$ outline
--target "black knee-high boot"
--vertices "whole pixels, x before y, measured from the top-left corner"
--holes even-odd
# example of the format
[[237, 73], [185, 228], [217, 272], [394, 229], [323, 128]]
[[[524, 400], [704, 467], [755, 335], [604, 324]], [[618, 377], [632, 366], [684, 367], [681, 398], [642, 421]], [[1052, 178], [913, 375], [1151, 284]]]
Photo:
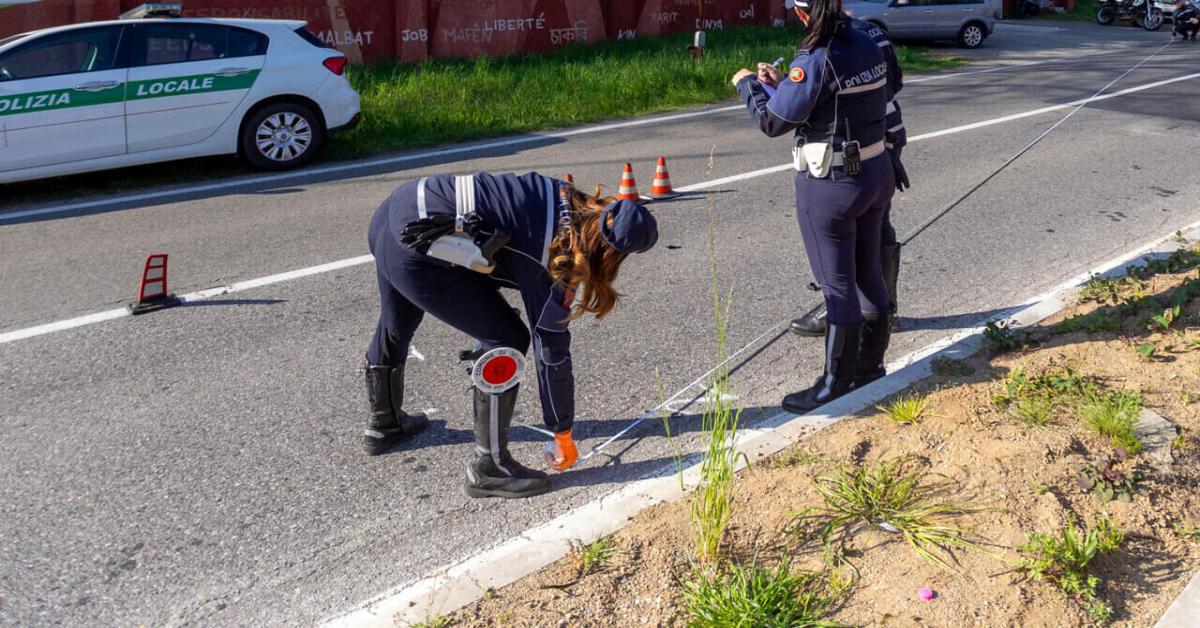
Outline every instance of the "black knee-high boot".
[[364, 433], [363, 448], [368, 455], [377, 455], [387, 450], [397, 442], [418, 433], [426, 427], [428, 420], [424, 414], [409, 415], [401, 409], [404, 396], [404, 366], [393, 367], [374, 365], [367, 365], [365, 376], [368, 398], [372, 416]]
[[519, 385], [497, 395], [489, 394], [477, 388], [473, 388], [474, 408], [475, 457], [468, 466], [465, 493], [471, 497], [523, 498], [544, 493], [550, 489], [550, 481], [546, 473], [529, 469], [519, 464], [508, 451], [508, 430], [512, 422]]
[[892, 331], [890, 322], [891, 316], [886, 313], [865, 314], [859, 353], [854, 376], [854, 387], [864, 386], [886, 375], [885, 362], [885, 354], [890, 342], [890, 336]]
[[899, 332], [900, 328], [898, 312], [898, 297], [897, 286], [900, 267], [901, 247], [899, 243], [881, 246], [881, 265], [885, 284], [889, 297], [889, 324], [892, 332]]
[[817, 379], [813, 386], [803, 391], [787, 395], [782, 402], [783, 409], [799, 414], [803, 414], [815, 409], [851, 391], [858, 357], [862, 325], [831, 325], [827, 325], [825, 348], [825, 367], [823, 375]]

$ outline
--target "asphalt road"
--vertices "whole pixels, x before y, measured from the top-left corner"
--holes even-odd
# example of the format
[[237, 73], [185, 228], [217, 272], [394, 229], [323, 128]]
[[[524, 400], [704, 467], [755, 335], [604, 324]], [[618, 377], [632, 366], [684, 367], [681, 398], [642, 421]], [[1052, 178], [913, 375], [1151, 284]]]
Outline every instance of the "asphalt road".
[[[365, 411], [359, 367], [378, 307], [372, 267], [357, 265], [214, 298], [148, 316], [115, 320], [0, 344], [0, 625], [225, 625], [309, 624], [350, 610], [368, 597], [462, 558], [671, 462], [660, 421], [649, 421], [582, 467], [557, 477], [554, 493], [519, 503], [464, 498], [460, 488], [470, 439], [468, 382], [455, 354], [469, 339], [429, 318], [414, 342], [425, 360], [410, 359], [408, 407], [430, 410], [434, 425], [405, 449], [370, 459], [357, 450]], [[666, 154], [677, 187], [780, 165], [789, 160], [787, 140], [767, 140], [740, 111], [719, 111], [656, 124], [624, 127], [330, 174], [103, 205], [92, 210], [10, 219], [14, 214], [55, 205], [0, 207], [0, 333], [113, 308], [130, 298], [146, 252], [170, 252], [173, 290], [182, 293], [364, 255], [366, 223], [378, 203], [398, 184], [436, 171], [571, 171], [580, 184], [617, 185], [622, 162], [633, 161], [645, 191], [656, 155]], [[905, 332], [893, 340], [895, 356], [988, 318], [1122, 251], [1199, 219], [1200, 76], [1094, 103], [906, 249], [901, 284]], [[719, 184], [705, 193], [658, 205], [660, 245], [626, 264], [618, 286], [628, 296], [608, 319], [573, 324], [581, 450], [587, 451], [657, 403], [661, 392], [679, 392], [714, 363], [708, 235], [711, 216], [722, 291], [733, 290], [729, 345], [735, 350], [815, 302], [795, 220], [789, 171]], [[911, 135], [922, 135], [1086, 98], [1163, 43], [1166, 34], [1071, 25], [1053, 29], [1007, 24], [959, 75], [910, 81], [901, 97]], [[894, 219], [903, 233], [952, 200], [1067, 112], [1060, 110], [916, 140], [904, 159], [916, 186], [895, 200]], [[820, 343], [769, 334], [736, 361], [733, 383], [748, 422], [774, 412], [782, 395], [809, 383], [820, 367]], [[1113, 87], [1115, 91], [1186, 77], [1197, 71], [1200, 45], [1170, 47]], [[699, 389], [686, 389], [672, 422], [676, 448], [695, 447]], [[513, 432], [517, 457], [535, 462], [544, 437], [526, 429]], [[520, 400], [521, 421], [540, 424], [531, 382]]]

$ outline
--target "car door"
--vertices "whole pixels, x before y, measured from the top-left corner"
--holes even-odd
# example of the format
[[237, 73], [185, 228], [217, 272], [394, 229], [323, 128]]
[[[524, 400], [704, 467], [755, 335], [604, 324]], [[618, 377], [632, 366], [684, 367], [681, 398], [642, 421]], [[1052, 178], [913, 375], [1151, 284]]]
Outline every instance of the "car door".
[[957, 36], [958, 32], [970, 17], [976, 17], [983, 18], [987, 11], [987, 4], [982, 0], [935, 0], [939, 4], [935, 8], [939, 11], [937, 21], [938, 27], [938, 37], [945, 38]]
[[124, 154], [126, 150], [124, 100], [127, 73], [122, 44], [124, 26], [105, 26], [56, 32], [33, 39], [0, 54], [0, 171], [6, 171]]
[[178, 22], [164, 21], [139, 24], [133, 28], [126, 110], [129, 151], [134, 152], [188, 146], [209, 138], [237, 108], [259, 76], [265, 62], [268, 41], [266, 36], [255, 31], [213, 23]]
[[932, 0], [892, 0], [886, 16], [889, 34], [895, 38], [906, 39], [930, 37], [934, 16]]

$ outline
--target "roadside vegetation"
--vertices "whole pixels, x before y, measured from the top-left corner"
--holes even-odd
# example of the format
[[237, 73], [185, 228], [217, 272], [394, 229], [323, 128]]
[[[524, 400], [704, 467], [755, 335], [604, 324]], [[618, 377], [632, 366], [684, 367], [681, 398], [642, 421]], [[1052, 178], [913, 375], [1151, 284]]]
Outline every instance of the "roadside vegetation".
[[[431, 59], [419, 64], [384, 62], [347, 68], [348, 76], [362, 98], [363, 121], [358, 128], [327, 143], [320, 161], [357, 159], [392, 151], [523, 133], [727, 101], [734, 95], [729, 79], [736, 70], [760, 60], [790, 59], [803, 31], [792, 28], [741, 26], [708, 33], [706, 58], [696, 63], [684, 49], [693, 35], [685, 33], [662, 37], [570, 46], [542, 55], [526, 55], [495, 59]], [[163, 184], [182, 183], [253, 173], [233, 158], [215, 157], [7, 185], [4, 196], [12, 202], [57, 199], [83, 194], [93, 195]], [[955, 67], [964, 61], [920, 48], [897, 47], [905, 73], [923, 73]]]
[[[587, 618], [596, 625], [745, 626], [941, 625], [1136, 626], [1153, 624], [1200, 566], [1200, 444], [1200, 294], [1190, 288], [1200, 281], [1200, 245], [1131, 265], [1123, 278], [1096, 278], [1079, 291], [1077, 304], [1031, 329], [1000, 322], [989, 327], [990, 349], [964, 360], [937, 360], [931, 378], [738, 473], [729, 473], [739, 462], [727, 447], [736, 431], [703, 417], [706, 440], [699, 488], [682, 501], [650, 508], [604, 543], [615, 549], [604, 569], [580, 578], [579, 558], [565, 560], [453, 615], [455, 624], [537, 623], [539, 617]], [[1166, 418], [1166, 427], [1145, 428], [1140, 421], [1144, 409]], [[728, 320], [727, 301], [714, 285], [716, 319]], [[711, 406], [705, 410], [738, 416], [736, 407]], [[1139, 348], [1149, 343], [1157, 349], [1147, 358]]]

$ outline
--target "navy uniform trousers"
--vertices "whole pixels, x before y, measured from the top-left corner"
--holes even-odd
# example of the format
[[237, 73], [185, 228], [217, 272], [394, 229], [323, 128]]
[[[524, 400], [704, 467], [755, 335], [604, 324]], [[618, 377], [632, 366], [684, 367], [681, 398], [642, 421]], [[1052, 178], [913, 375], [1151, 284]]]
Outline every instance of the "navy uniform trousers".
[[862, 173], [853, 177], [846, 176], [840, 168], [834, 168], [829, 178], [812, 178], [807, 171], [797, 173], [795, 180], [797, 216], [810, 265], [826, 299], [829, 323], [837, 325], [854, 325], [862, 322], [862, 314], [888, 311], [889, 296], [882, 276], [880, 254], [882, 226], [894, 192], [894, 173], [889, 159], [882, 155], [862, 162]]
[[397, 366], [405, 362], [411, 341], [426, 312], [481, 342], [485, 348], [509, 347], [527, 354], [530, 342], [529, 331], [518, 315], [500, 293], [494, 280], [486, 275], [430, 258], [397, 243], [390, 237], [389, 212], [382, 206], [375, 214], [368, 232], [369, 247], [375, 258], [381, 301], [380, 320], [367, 353], [369, 364]]

